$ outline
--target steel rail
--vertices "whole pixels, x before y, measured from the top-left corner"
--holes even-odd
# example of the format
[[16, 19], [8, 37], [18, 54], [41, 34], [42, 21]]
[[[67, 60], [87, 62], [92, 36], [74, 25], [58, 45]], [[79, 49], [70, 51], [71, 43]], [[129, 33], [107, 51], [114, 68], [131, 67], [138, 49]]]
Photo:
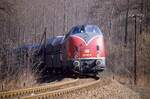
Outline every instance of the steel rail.
[[34, 95], [22, 97], [18, 98], [20, 99], [47, 99], [56, 98], [56, 97], [68, 94], [76, 93], [81, 92], [86, 90], [90, 90], [97, 87], [99, 82], [101, 81], [99, 80], [95, 80], [97, 81], [93, 81], [91, 82], [86, 84], [80, 85], [75, 86], [62, 89], [48, 92]]
[[4, 92], [0, 92], [0, 99], [10, 98], [24, 96], [24, 95], [35, 94], [44, 92], [49, 91], [55, 90], [59, 88], [60, 87], [61, 87], [65, 85], [72, 84], [78, 81], [78, 79], [74, 79], [76, 80], [66, 81], [68, 82], [62, 82], [54, 84], [50, 84], [48, 85], [35, 87], [23, 89], [20, 89], [12, 91]]

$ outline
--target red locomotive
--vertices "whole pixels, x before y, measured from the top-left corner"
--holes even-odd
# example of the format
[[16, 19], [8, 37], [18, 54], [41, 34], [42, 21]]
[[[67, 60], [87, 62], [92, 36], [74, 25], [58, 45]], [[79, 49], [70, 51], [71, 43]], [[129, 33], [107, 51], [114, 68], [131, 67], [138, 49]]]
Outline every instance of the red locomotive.
[[75, 72], [82, 73], [96, 73], [99, 71], [103, 71], [106, 67], [105, 58], [106, 58], [105, 54], [104, 41], [103, 35], [99, 28], [95, 25], [79, 25], [74, 27], [64, 36], [60, 36], [52, 37], [47, 40], [46, 49], [46, 53], [45, 60], [46, 66], [50, 68], [51, 69], [59, 70], [63, 70], [68, 71], [66, 70], [71, 70]]

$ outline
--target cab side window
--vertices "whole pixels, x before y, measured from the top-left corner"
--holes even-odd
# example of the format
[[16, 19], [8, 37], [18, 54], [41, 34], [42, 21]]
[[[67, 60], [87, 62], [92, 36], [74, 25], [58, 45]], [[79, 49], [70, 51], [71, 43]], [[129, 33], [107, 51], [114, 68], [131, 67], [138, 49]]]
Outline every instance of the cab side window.
[[75, 34], [80, 33], [80, 28], [79, 27], [75, 27], [71, 34]]

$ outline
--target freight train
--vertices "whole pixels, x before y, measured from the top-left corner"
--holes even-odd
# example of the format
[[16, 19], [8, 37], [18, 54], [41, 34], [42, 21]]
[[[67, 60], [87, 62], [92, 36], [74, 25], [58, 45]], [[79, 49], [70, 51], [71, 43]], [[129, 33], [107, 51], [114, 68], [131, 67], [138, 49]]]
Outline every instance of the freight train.
[[92, 73], [93, 74], [97, 73], [106, 69], [106, 62], [105, 47], [103, 34], [97, 25], [78, 25], [78, 26], [74, 26], [65, 36], [57, 36], [48, 38], [44, 44], [40, 47], [38, 45], [31, 47], [30, 45], [30, 49], [34, 49], [38, 48], [38, 50], [36, 50], [36, 57], [40, 58], [40, 60], [43, 64], [44, 63], [41, 68], [46, 67], [46, 70], [51, 71], [61, 71], [66, 72], [71, 71], [75, 73], [84, 74]]

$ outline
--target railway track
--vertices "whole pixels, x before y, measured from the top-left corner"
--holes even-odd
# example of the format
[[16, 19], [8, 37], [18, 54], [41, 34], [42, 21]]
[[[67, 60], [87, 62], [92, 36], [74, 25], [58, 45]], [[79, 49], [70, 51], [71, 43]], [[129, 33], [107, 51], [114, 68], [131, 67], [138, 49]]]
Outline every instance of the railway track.
[[98, 86], [98, 84], [100, 81], [100, 79], [75, 79], [77, 80], [73, 80], [61, 83], [48, 85], [47, 86], [43, 86], [31, 88], [16, 90], [15, 91], [3, 92], [0, 93], [0, 98], [3, 99], [51, 99], [56, 98], [60, 96], [67, 95], [71, 95], [71, 94], [80, 92], [90, 90]]
[[80, 93], [81, 92], [90, 90], [95, 88], [98, 87], [99, 84], [98, 84], [100, 81], [100, 79], [95, 79], [97, 80], [93, 79], [95, 80], [90, 80], [82, 82], [84, 81], [82, 81], [78, 82], [78, 84], [73, 86], [64, 88], [57, 90], [51, 91], [44, 93], [42, 93], [34, 95], [22, 97], [19, 99], [53, 99], [57, 98], [61, 96], [70, 95], [74, 93]]
[[64, 82], [53, 84], [51, 84], [43, 86], [29, 88], [16, 90], [12, 91], [4, 92], [0, 92], [0, 99], [10, 99], [18, 97], [27, 96], [28, 95], [42, 93], [48, 91], [56, 90], [61, 88], [62, 87], [66, 85], [69, 85], [77, 82], [79, 80], [77, 79], [73, 80], [70, 81]]

